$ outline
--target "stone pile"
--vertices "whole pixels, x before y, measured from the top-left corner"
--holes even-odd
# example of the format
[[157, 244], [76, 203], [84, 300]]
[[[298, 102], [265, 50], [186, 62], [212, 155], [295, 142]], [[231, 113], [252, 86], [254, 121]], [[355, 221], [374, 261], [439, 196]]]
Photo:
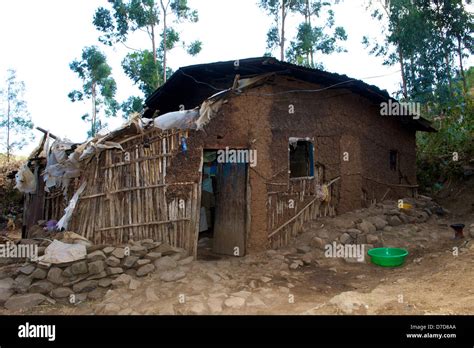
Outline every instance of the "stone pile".
[[54, 265], [46, 265], [29, 261], [9, 273], [1, 273], [3, 279], [0, 279], [0, 305], [10, 310], [24, 310], [45, 302], [68, 304], [76, 304], [86, 300], [96, 300], [103, 297], [108, 288], [126, 286], [135, 291], [140, 284], [140, 279], [154, 272], [159, 272], [161, 280], [166, 282], [175, 281], [183, 278], [187, 275], [176, 267], [192, 262], [193, 257], [187, 257], [186, 250], [173, 247], [168, 244], [147, 239], [139, 242], [131, 242], [127, 245], [118, 247], [110, 246], [98, 246], [94, 245], [87, 248], [87, 258], [73, 262]]

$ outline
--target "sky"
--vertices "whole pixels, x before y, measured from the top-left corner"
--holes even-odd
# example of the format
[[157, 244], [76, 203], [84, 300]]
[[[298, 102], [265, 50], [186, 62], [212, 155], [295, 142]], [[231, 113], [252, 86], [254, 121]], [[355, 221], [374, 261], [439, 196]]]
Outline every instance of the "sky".
[[[138, 89], [122, 71], [121, 61], [128, 51], [124, 46], [106, 47], [97, 41], [100, 34], [92, 23], [94, 12], [100, 6], [108, 7], [107, 0], [2, 0], [0, 6], [0, 81], [4, 81], [7, 69], [16, 69], [18, 80], [24, 81], [26, 88], [25, 99], [34, 124], [48, 130], [55, 135], [77, 142], [85, 141], [89, 125], [80, 118], [90, 110], [90, 103], [72, 103], [67, 96], [70, 91], [81, 88], [82, 83], [69, 67], [69, 63], [80, 57], [83, 47], [96, 45], [106, 54], [118, 87], [117, 100], [122, 101], [133, 95], [141, 95]], [[199, 10], [199, 23], [180, 24], [178, 28], [182, 40], [188, 43], [197, 39], [203, 41], [203, 50], [195, 57], [190, 57], [180, 46], [169, 52], [168, 63], [174, 71], [181, 66], [262, 56], [266, 50], [266, 34], [272, 21], [257, 5], [258, 0], [189, 0], [190, 7]], [[397, 66], [383, 66], [383, 59], [371, 56], [361, 43], [363, 35], [381, 39], [379, 24], [374, 21], [366, 10], [362, 0], [347, 0], [333, 7], [337, 25], [342, 25], [348, 34], [348, 40], [343, 45], [348, 52], [316, 57], [328, 71], [350, 76], [378, 86], [393, 94], [399, 87], [400, 74]], [[128, 46], [145, 48], [149, 46], [145, 33], [137, 33], [131, 37]], [[34, 130], [35, 140], [17, 154], [28, 155], [37, 144], [43, 133]], [[294, 35], [298, 20], [294, 15], [288, 22], [288, 34], [290, 38]], [[123, 118], [108, 119], [109, 128], [113, 129], [123, 123]], [[474, 62], [472, 56], [464, 66], [473, 66]], [[275, 57], [279, 57], [279, 52], [272, 52]]]

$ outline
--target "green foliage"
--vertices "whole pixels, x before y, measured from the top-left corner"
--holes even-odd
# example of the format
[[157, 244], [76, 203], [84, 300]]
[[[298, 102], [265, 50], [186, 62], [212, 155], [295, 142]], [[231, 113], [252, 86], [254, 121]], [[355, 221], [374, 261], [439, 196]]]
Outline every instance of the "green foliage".
[[8, 161], [13, 151], [23, 148], [27, 143], [33, 139], [33, 135], [31, 132], [33, 125], [27, 107], [26, 101], [23, 100], [25, 89], [24, 81], [17, 81], [15, 70], [9, 69], [7, 72], [7, 77], [4, 88], [0, 88], [0, 127], [5, 135], [4, 141], [0, 144], [3, 148], [7, 155]]
[[[286, 57], [289, 62], [310, 67], [322, 67], [321, 62], [315, 62], [314, 57], [318, 52], [322, 54], [330, 54], [345, 51], [338, 43], [347, 40], [347, 35], [343, 27], [335, 27], [334, 17], [334, 13], [331, 9], [332, 2], [320, 0], [259, 0], [259, 6], [269, 15], [275, 19], [267, 33], [267, 54], [279, 47], [281, 51], [281, 58], [284, 59], [286, 52]], [[303, 21], [298, 25], [296, 37], [290, 41], [288, 49], [284, 53], [286, 37], [282, 37], [285, 32], [285, 21], [288, 14], [296, 14], [303, 18]], [[319, 21], [320, 20], [325, 21], [320, 25], [314, 25], [313, 21]]]
[[190, 44], [187, 46], [186, 50], [189, 55], [194, 56], [195, 56], [201, 52], [202, 48], [202, 42], [198, 40], [194, 41]]
[[82, 90], [74, 90], [69, 93], [68, 96], [72, 102], [91, 100], [92, 104], [92, 115], [87, 114], [82, 117], [82, 119], [91, 123], [91, 130], [88, 136], [95, 136], [98, 131], [105, 126], [97, 115], [102, 105], [104, 108], [104, 112], [107, 117], [111, 117], [116, 116], [119, 106], [115, 98], [117, 86], [115, 81], [111, 75], [111, 67], [107, 64], [106, 57], [96, 46], [91, 46], [83, 49], [80, 60], [75, 60], [70, 64], [70, 68], [83, 81]]
[[[459, 175], [462, 164], [473, 155], [473, 136], [474, 114], [472, 94], [468, 92], [472, 82], [468, 79], [473, 70], [466, 72], [462, 64], [464, 58], [472, 54], [474, 23], [472, 14], [464, 7], [468, 1], [458, 0], [391, 0], [383, 6], [374, 6], [376, 2], [370, 1], [372, 17], [382, 23], [386, 22], [384, 30], [384, 42], [373, 42], [365, 36], [362, 43], [370, 49], [370, 53], [384, 58], [384, 64], [391, 66], [396, 64], [400, 66], [402, 84], [398, 95], [408, 100], [422, 103], [422, 116], [432, 121], [438, 131], [437, 133], [421, 133], [417, 135], [419, 180], [422, 185], [428, 189], [454, 175]], [[459, 161], [452, 161], [453, 152], [459, 153]]]
[[[123, 59], [122, 66], [126, 74], [140, 89], [146, 97], [159, 87], [172, 72], [167, 65], [167, 52], [175, 48], [180, 39], [178, 31], [171, 25], [188, 21], [195, 23], [199, 20], [197, 11], [190, 8], [187, 0], [109, 0], [112, 9], [101, 7], [96, 10], [92, 23], [101, 34], [99, 41], [110, 46], [120, 43], [126, 45], [129, 35], [137, 31], [147, 32], [151, 45], [145, 49], [135, 49]], [[202, 42], [196, 41], [184, 48], [191, 55], [197, 55], [202, 49]], [[174, 15], [173, 20], [168, 20], [170, 15]]]
[[125, 119], [130, 119], [130, 118], [133, 114], [142, 112], [144, 104], [144, 100], [140, 97], [137, 97], [133, 96], [131, 97], [130, 97], [125, 101], [121, 104], [121, 109], [123, 113]]

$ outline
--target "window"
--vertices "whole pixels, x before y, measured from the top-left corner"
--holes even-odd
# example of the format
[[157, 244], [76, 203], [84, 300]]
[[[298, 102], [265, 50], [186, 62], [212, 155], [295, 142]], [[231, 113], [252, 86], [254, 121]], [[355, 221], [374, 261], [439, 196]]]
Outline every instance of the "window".
[[290, 161], [290, 178], [309, 177], [314, 176], [314, 172], [313, 145], [310, 141], [302, 140], [294, 140], [290, 139], [290, 155], [289, 153]]
[[396, 150], [390, 150], [389, 161], [390, 166], [390, 170], [395, 171], [398, 169], [398, 151]]

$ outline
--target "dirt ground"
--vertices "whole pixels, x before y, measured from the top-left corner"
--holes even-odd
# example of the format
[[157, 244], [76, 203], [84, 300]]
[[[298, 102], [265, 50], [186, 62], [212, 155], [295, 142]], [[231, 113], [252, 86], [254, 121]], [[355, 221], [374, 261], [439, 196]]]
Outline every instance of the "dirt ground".
[[[325, 257], [323, 250], [310, 243], [308, 249], [308, 241], [317, 236], [336, 235], [353, 220], [370, 213], [368, 210], [345, 214], [335, 218], [326, 218], [308, 223], [303, 232], [291, 247], [275, 251], [269, 251], [240, 258], [224, 257], [207, 255], [202, 259], [178, 267], [186, 273], [186, 277], [175, 282], [162, 282], [156, 273], [140, 279], [136, 291], [123, 286], [109, 290], [101, 300], [87, 301], [73, 305], [48, 304], [38, 306], [25, 313], [32, 314], [272, 314], [463, 314], [474, 314], [474, 241], [470, 238], [469, 227], [474, 221], [474, 215], [469, 212], [465, 215], [439, 217], [434, 214], [424, 223], [405, 224], [378, 233], [381, 245], [406, 247], [410, 253], [404, 265], [398, 268], [383, 268], [366, 262], [358, 263], [348, 262], [343, 259]], [[467, 227], [464, 240], [452, 240], [453, 233], [448, 225], [454, 222], [463, 222]], [[14, 314], [1, 309], [0, 314]]]

